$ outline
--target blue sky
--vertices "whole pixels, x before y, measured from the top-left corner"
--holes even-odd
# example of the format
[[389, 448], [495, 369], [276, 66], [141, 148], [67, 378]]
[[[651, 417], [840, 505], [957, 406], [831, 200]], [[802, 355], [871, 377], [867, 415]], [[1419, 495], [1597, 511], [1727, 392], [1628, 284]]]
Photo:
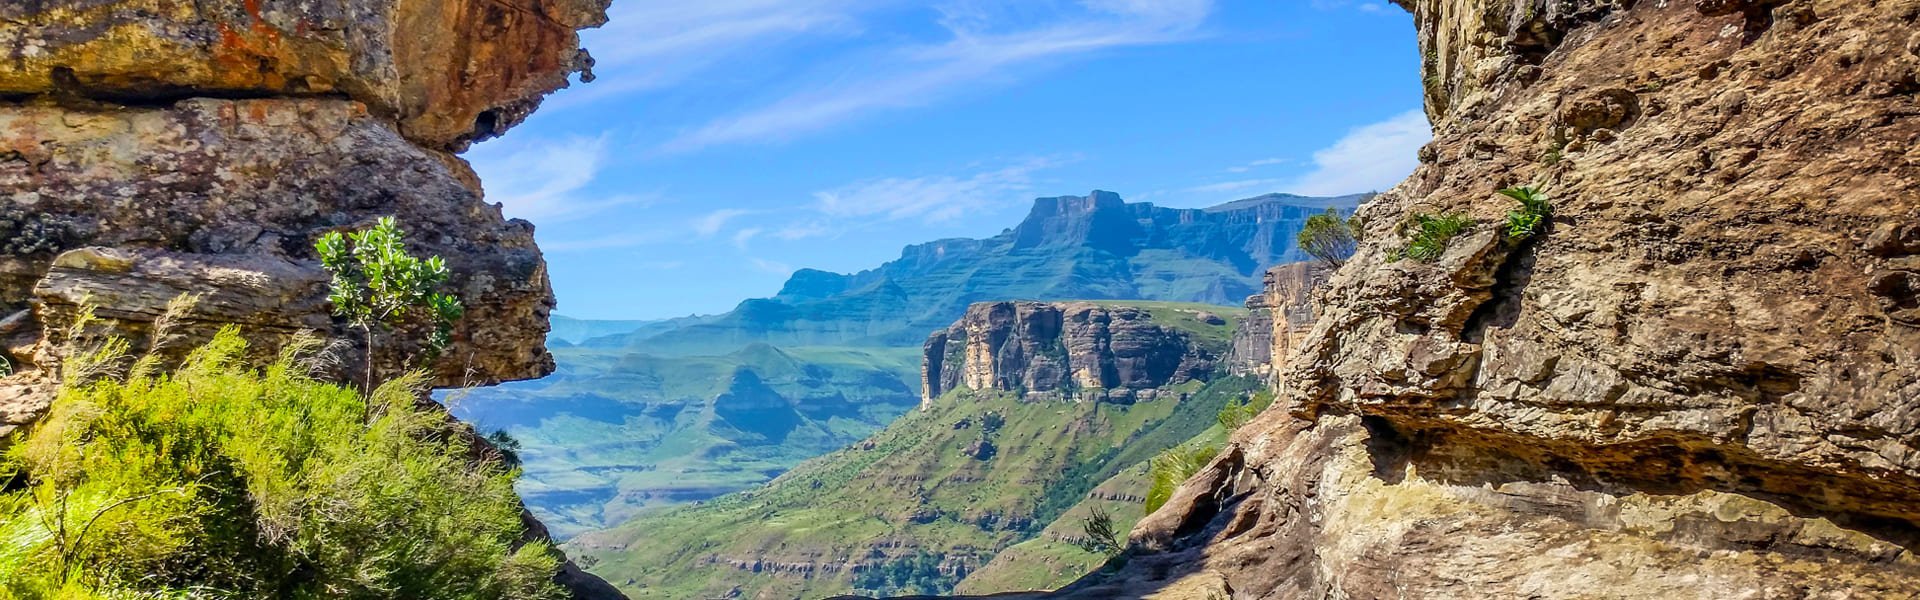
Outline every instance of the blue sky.
[[596, 81], [560, 91], [526, 123], [466, 154], [505, 213], [536, 223], [563, 315], [590, 318], [655, 318], [725, 311], [744, 298], [772, 295], [795, 267], [854, 272], [896, 257], [901, 246], [947, 237], [986, 237], [1018, 222], [1034, 198], [1112, 190], [1131, 200], [1193, 208], [1271, 192], [1331, 195], [1385, 189], [1409, 173], [1429, 131], [1420, 110], [1419, 63], [1410, 17], [1382, 0], [961, 0], [926, 2], [870, 0], [615, 0], [609, 25], [582, 36], [598, 62]]

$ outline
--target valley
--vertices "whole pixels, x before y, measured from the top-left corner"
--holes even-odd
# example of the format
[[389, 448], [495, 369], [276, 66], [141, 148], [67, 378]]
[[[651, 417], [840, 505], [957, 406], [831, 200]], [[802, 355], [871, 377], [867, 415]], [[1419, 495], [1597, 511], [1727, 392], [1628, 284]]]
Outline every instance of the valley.
[[[1224, 315], [1260, 290], [1266, 269], [1306, 258], [1294, 239], [1305, 220], [1326, 210], [1351, 211], [1365, 195], [1319, 198], [1271, 194], [1204, 209], [1172, 209], [1124, 201], [1116, 194], [1097, 191], [1089, 195], [1037, 199], [1025, 220], [992, 238], [943, 240], [907, 247], [898, 259], [851, 276], [801, 269], [771, 298], [746, 300], [729, 313], [654, 321], [611, 322], [559, 318], [549, 339], [558, 370], [545, 379], [442, 394], [456, 415], [485, 431], [504, 430], [520, 443], [525, 474], [519, 485], [531, 508], [561, 538], [613, 526], [644, 511], [718, 496], [767, 482], [801, 462], [871, 436], [922, 402], [921, 346], [930, 332], [947, 327], [975, 302], [1007, 300], [1109, 300], [1201, 303]], [[1171, 311], [1165, 318], [1192, 320], [1193, 311]], [[1222, 338], [1229, 331], [1199, 327]]]

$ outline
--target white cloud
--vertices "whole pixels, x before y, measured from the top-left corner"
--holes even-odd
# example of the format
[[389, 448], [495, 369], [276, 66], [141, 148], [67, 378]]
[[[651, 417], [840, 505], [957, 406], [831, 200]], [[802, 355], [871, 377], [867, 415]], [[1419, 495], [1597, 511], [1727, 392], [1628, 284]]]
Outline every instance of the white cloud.
[[465, 155], [484, 182], [487, 200], [500, 203], [508, 217], [540, 222], [553, 222], [582, 217], [612, 207], [651, 201], [649, 196], [627, 194], [597, 195], [585, 191], [605, 167], [608, 151], [608, 140], [604, 137], [525, 141], [512, 145], [484, 144]]
[[1215, 193], [1238, 192], [1256, 188], [1271, 188], [1282, 184], [1285, 180], [1275, 179], [1249, 179], [1216, 183], [1190, 188], [1186, 191], [1200, 193]]
[[609, 22], [603, 27], [583, 33], [583, 44], [592, 51], [600, 78], [593, 83], [554, 97], [543, 110], [554, 111], [666, 87], [688, 80], [732, 58], [752, 55], [783, 44], [811, 37], [846, 35], [860, 31], [856, 14], [886, 0], [703, 0], [696, 2], [616, 2], [609, 10]]
[[929, 104], [952, 94], [980, 86], [1012, 69], [1114, 48], [1167, 43], [1189, 39], [1212, 12], [1212, 0], [1085, 0], [1078, 11], [1042, 10], [1049, 3], [986, 3], [975, 1], [948, 2], [937, 6], [950, 39], [942, 43], [898, 48], [872, 55], [856, 57], [845, 72], [856, 73], [805, 88], [757, 109], [717, 119], [666, 142], [659, 150], [670, 153], [691, 151], [722, 144], [775, 142], [828, 129], [878, 111]]
[[790, 264], [754, 257], [747, 257], [748, 262], [756, 269], [771, 274], [786, 276], [791, 275], [795, 270]]
[[1432, 138], [1431, 128], [1424, 112], [1415, 109], [1382, 122], [1356, 128], [1330, 147], [1317, 151], [1313, 157], [1313, 170], [1279, 187], [1284, 191], [1307, 196], [1329, 196], [1387, 190], [1407, 177], [1418, 166], [1417, 151]]
[[729, 222], [739, 217], [751, 214], [754, 211], [734, 208], [728, 208], [714, 211], [693, 220], [691, 225], [695, 233], [703, 237], [707, 237], [717, 234]]
[[732, 244], [738, 249], [745, 252], [752, 240], [760, 235], [764, 230], [758, 227], [752, 227], [736, 231], [732, 237]]
[[1245, 173], [1261, 167], [1271, 166], [1285, 164], [1291, 162], [1291, 159], [1281, 158], [1266, 158], [1252, 161], [1245, 164], [1228, 167], [1225, 171], [1231, 173]]
[[1057, 164], [1053, 159], [1035, 159], [1024, 163], [962, 177], [947, 175], [869, 180], [815, 193], [815, 208], [829, 219], [884, 221], [918, 220], [930, 223], [943, 221], [990, 208], [1022, 197], [1032, 189], [1031, 174]]

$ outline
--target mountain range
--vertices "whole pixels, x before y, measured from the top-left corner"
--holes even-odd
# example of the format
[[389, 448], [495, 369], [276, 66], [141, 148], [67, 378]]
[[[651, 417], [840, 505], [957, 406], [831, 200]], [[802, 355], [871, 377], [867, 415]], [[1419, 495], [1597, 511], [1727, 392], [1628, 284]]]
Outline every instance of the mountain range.
[[1007, 300], [1143, 300], [1235, 305], [1258, 290], [1267, 267], [1304, 259], [1294, 239], [1306, 219], [1329, 208], [1350, 212], [1366, 195], [1320, 198], [1273, 194], [1202, 209], [1178, 209], [1125, 201], [1115, 193], [1096, 191], [1086, 196], [1039, 198], [1024, 221], [990, 238], [943, 240], [906, 247], [897, 260], [853, 274], [798, 270], [773, 297], [747, 300], [728, 313], [666, 320], [610, 322], [556, 318], [551, 347], [559, 369], [550, 378], [471, 391], [453, 402], [455, 413], [487, 430], [503, 430], [520, 440], [525, 471], [520, 488], [530, 507], [561, 537], [610, 526], [644, 510], [710, 498], [763, 483], [804, 460], [849, 445], [883, 428], [921, 401], [919, 346], [931, 332], [948, 326], [975, 302]]

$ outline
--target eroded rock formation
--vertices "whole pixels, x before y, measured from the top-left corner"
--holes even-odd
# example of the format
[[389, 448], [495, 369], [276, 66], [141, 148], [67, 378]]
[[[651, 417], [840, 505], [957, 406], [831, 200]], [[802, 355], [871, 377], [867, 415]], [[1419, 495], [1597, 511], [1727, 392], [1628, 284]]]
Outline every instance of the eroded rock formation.
[[[1920, 209], [1920, 0], [1631, 1], [1615, 0], [1402, 0], [1419, 29], [1435, 139], [1412, 178], [1360, 210], [1368, 227], [1360, 252], [1317, 295], [1317, 320], [1295, 349], [1275, 349], [1280, 401], [1133, 533], [1136, 549], [1123, 570], [1090, 577], [1056, 597], [1257, 598], [1907, 598], [1920, 583], [1920, 453], [1920, 324], [1915, 324]], [[1392, 257], [1408, 240], [1396, 227], [1414, 213], [1469, 215], [1479, 223], [1431, 263]], [[1513, 203], [1493, 192], [1515, 185], [1536, 185], [1553, 200], [1556, 215], [1544, 236], [1515, 242], [1501, 230]]]
[[995, 302], [974, 304], [955, 325], [931, 335], [925, 345], [923, 365], [923, 405], [954, 389], [1011, 391], [1091, 400], [1128, 401], [1150, 398], [1157, 388], [1209, 376], [1221, 351], [1196, 342], [1188, 333], [1154, 323], [1147, 309], [1090, 303]]
[[[343, 341], [341, 373], [358, 373], [367, 353], [325, 305], [326, 281], [311, 248], [322, 233], [364, 228], [381, 216], [397, 216], [415, 254], [443, 256], [454, 274], [450, 287], [468, 308], [449, 351], [433, 366], [438, 384], [450, 386], [540, 377], [554, 368], [543, 344], [553, 300], [531, 224], [503, 219], [499, 207], [484, 202], [476, 175], [454, 153], [517, 124], [549, 93], [592, 65], [575, 32], [604, 22], [607, 0], [34, 0], [0, 4], [0, 9], [0, 267], [0, 438], [32, 423], [47, 406], [60, 353], [58, 334], [82, 307], [91, 307], [115, 333], [140, 343], [173, 298], [194, 293], [201, 297], [174, 332], [191, 341], [227, 324], [240, 325], [256, 350], [269, 352], [298, 331], [314, 331]], [[421, 331], [401, 331], [373, 359], [377, 371], [399, 371], [405, 358], [420, 356]]]

